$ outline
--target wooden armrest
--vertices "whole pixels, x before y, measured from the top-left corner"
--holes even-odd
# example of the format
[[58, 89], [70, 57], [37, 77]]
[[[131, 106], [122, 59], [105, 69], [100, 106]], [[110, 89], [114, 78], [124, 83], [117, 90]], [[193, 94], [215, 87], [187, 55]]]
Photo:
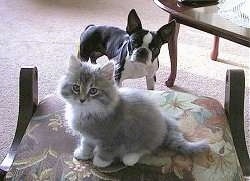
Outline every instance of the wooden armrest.
[[225, 98], [225, 104], [224, 106], [229, 123], [233, 139], [233, 140], [239, 160], [244, 176], [250, 176], [250, 161], [247, 149], [245, 137], [244, 124], [244, 104], [245, 84], [245, 80], [244, 71], [242, 70], [228, 70], [227, 73], [226, 77]]
[[13, 162], [19, 145], [28, 125], [32, 117], [32, 116], [36, 109], [38, 102], [38, 81], [37, 68], [35, 67], [23, 67], [25, 68], [21, 68], [20, 72], [19, 87], [19, 110], [17, 126], [15, 134], [14, 139], [11, 146], [9, 151], [0, 166], [0, 181], [1, 179], [2, 181], [6, 174], [9, 170]]

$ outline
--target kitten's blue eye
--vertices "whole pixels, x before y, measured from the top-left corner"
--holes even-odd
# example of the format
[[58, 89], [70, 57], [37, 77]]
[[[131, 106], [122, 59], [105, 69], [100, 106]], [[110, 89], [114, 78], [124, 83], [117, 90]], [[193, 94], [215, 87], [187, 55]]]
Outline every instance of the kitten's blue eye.
[[76, 84], [73, 84], [72, 88], [73, 92], [74, 92], [78, 94], [80, 91], [80, 85]]
[[90, 88], [89, 93], [92, 97], [93, 96], [97, 94], [98, 94], [98, 89], [96, 88]]

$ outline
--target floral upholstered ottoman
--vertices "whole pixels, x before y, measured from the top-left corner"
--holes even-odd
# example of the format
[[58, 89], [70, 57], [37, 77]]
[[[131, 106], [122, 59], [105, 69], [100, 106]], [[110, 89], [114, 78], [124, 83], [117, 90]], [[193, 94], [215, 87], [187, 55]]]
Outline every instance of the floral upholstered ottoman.
[[[78, 161], [73, 158], [73, 152], [78, 142], [78, 136], [73, 134], [67, 126], [67, 122], [64, 118], [64, 104], [55, 96], [49, 96], [38, 104], [30, 122], [20, 143], [16, 150], [13, 148], [11, 154], [7, 155], [8, 160], [15, 154], [12, 165], [7, 169], [8, 163], [6, 158], [1, 166], [1, 173], [7, 173], [4, 178], [6, 180], [18, 180], [31, 181], [46, 180], [50, 181], [69, 180], [94, 181], [101, 180], [140, 181], [240, 181], [244, 180], [241, 166], [236, 153], [226, 114], [222, 106], [217, 100], [206, 97], [200, 97], [190, 94], [174, 91], [146, 91], [149, 98], [156, 102], [167, 112], [178, 119], [180, 129], [188, 140], [195, 141], [203, 139], [207, 139], [211, 148], [211, 152], [202, 153], [191, 156], [184, 156], [170, 151], [165, 148], [160, 148], [150, 155], [146, 155], [140, 159], [139, 163], [131, 167], [127, 167], [118, 161], [106, 168], [101, 169], [93, 166], [91, 161]], [[32, 84], [32, 91], [37, 91], [36, 85]]]

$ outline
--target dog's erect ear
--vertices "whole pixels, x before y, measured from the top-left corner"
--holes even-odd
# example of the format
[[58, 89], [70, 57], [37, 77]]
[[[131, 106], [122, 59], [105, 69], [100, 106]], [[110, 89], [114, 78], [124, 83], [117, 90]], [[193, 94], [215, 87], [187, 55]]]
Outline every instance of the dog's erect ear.
[[135, 10], [136, 9], [132, 9], [129, 14], [128, 16], [128, 20], [126, 30], [126, 32], [130, 35], [135, 32], [141, 29], [142, 29], [142, 25], [140, 20]]
[[175, 30], [176, 25], [176, 21], [174, 20], [169, 23], [163, 26], [157, 31], [157, 35], [159, 35], [160, 36], [163, 43], [167, 43], [174, 32]]

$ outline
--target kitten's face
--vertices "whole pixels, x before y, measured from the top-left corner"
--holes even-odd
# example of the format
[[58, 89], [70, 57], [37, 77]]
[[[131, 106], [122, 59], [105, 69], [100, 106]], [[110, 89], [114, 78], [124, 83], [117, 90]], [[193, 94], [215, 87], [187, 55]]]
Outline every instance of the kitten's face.
[[68, 73], [67, 73], [62, 81], [60, 91], [59, 89], [61, 95], [69, 104], [73, 105], [82, 106], [86, 106], [90, 108], [101, 107], [103, 106], [106, 107], [113, 105], [116, 100], [117, 94], [116, 87], [113, 78], [113, 64], [110, 62], [102, 67], [99, 67], [95, 65], [87, 63], [80, 63], [80, 61], [74, 57], [71, 57], [70, 64], [68, 69]]

